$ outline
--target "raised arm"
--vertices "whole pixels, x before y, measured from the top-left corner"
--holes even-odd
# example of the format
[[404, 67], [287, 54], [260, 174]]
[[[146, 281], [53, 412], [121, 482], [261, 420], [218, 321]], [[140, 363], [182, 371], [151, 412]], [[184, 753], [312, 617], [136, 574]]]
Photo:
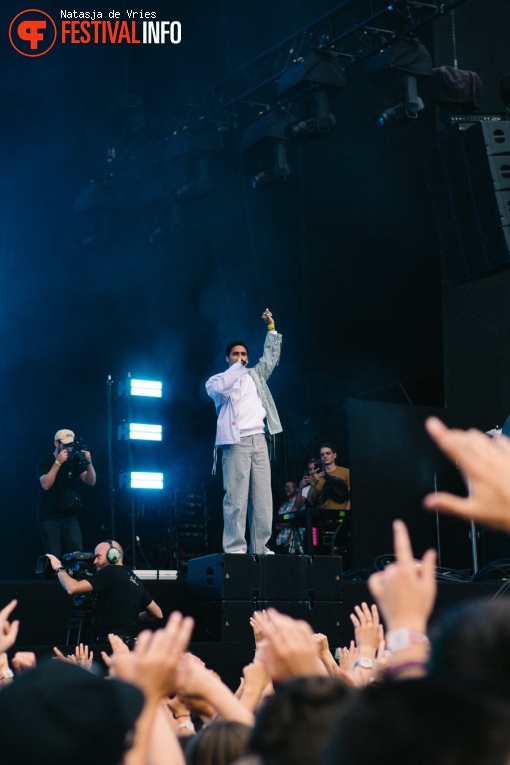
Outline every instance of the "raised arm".
[[437, 586], [435, 577], [436, 569], [436, 553], [433, 549], [426, 551], [421, 560], [415, 560], [407, 528], [401, 520], [395, 520], [393, 526], [395, 562], [385, 567], [383, 571], [373, 574], [368, 581], [369, 590], [376, 601], [385, 620], [387, 647], [391, 654], [391, 671], [397, 671], [403, 675], [421, 675], [424, 671], [423, 666], [428, 656], [429, 644], [426, 634], [428, 620], [432, 612], [436, 596]]
[[85, 472], [84, 470], [80, 475], [80, 479], [89, 486], [94, 486], [96, 482], [96, 474], [95, 469], [93, 466], [90, 451], [84, 449], [84, 453], [88, 462]]
[[68, 453], [66, 449], [62, 449], [52, 464], [50, 470], [46, 473], [40, 476], [39, 480], [42, 488], [46, 491], [50, 489], [54, 484], [59, 470], [68, 459]]
[[258, 374], [262, 379], [267, 380], [278, 363], [280, 357], [281, 349], [282, 336], [276, 332], [274, 319], [269, 309], [266, 310], [261, 317], [267, 325], [268, 331], [265, 339], [263, 353], [255, 367]]

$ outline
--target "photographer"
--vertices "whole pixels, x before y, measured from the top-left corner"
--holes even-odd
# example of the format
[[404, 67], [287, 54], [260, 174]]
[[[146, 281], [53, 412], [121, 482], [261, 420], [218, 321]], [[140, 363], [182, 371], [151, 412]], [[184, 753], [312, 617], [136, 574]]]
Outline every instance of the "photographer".
[[330, 443], [322, 445], [320, 449], [320, 458], [322, 465], [322, 471], [314, 473], [314, 481], [310, 481], [310, 489], [307, 496], [307, 503], [325, 509], [334, 509], [343, 510], [350, 509], [350, 472], [348, 468], [337, 466], [335, 461], [337, 456], [335, 449]]
[[38, 502], [37, 506], [39, 527], [45, 550], [59, 558], [63, 552], [79, 551], [83, 549], [82, 537], [77, 518], [77, 512], [81, 507], [81, 498], [75, 487], [76, 479], [80, 478], [87, 486], [94, 486], [96, 482], [96, 475], [92, 462], [90, 453], [85, 447], [79, 450], [74, 433], [68, 429], [61, 429], [55, 434], [54, 441], [55, 448], [53, 454], [39, 460], [37, 471], [38, 487]]
[[137, 622], [161, 619], [163, 615], [161, 609], [152, 599], [145, 588], [133, 574], [123, 564], [123, 550], [119, 543], [113, 540], [108, 540], [97, 545], [94, 552], [95, 573], [85, 579], [77, 580], [71, 576], [56, 556], [49, 554], [47, 556], [60, 584], [70, 596], [95, 592], [97, 594], [95, 626], [95, 642], [105, 643], [108, 641], [108, 634], [112, 632], [122, 638], [127, 645], [132, 646], [137, 629]]

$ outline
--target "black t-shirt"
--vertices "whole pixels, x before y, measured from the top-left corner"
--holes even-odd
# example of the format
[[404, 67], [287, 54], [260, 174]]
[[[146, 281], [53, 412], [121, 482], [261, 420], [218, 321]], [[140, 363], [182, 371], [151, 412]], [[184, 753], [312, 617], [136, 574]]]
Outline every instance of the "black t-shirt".
[[137, 622], [139, 613], [147, 608], [152, 599], [144, 587], [128, 568], [118, 565], [107, 565], [94, 573], [88, 580], [97, 594], [97, 615], [95, 620], [96, 634], [105, 638], [110, 631], [121, 636], [136, 633]]
[[83, 465], [79, 465], [72, 462], [66, 462], [59, 468], [53, 486], [46, 490], [42, 489], [39, 478], [48, 473], [55, 461], [55, 456], [52, 454], [40, 460], [37, 467], [38, 497], [37, 507], [38, 517], [42, 520], [56, 519], [75, 515], [81, 506], [80, 494], [76, 491], [77, 479], [85, 471]]

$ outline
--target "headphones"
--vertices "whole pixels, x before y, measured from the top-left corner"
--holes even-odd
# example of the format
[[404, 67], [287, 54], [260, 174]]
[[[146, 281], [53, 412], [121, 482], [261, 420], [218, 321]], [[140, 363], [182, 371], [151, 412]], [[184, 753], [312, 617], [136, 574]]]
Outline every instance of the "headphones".
[[110, 546], [106, 554], [106, 558], [109, 564], [115, 565], [119, 561], [121, 557], [121, 553], [119, 549], [113, 546], [113, 540], [105, 540]]

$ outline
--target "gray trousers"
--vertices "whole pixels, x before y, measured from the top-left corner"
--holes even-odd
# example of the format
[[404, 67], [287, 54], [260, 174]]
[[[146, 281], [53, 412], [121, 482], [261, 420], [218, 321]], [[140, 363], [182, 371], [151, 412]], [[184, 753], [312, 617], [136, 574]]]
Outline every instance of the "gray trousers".
[[245, 537], [247, 517], [250, 531], [250, 552], [254, 554], [265, 554], [269, 551], [266, 545], [272, 533], [272, 503], [270, 466], [266, 439], [263, 433], [242, 438], [239, 444], [222, 446], [223, 483], [225, 494], [223, 504], [224, 518], [223, 549], [225, 553], [247, 553], [247, 545]]

